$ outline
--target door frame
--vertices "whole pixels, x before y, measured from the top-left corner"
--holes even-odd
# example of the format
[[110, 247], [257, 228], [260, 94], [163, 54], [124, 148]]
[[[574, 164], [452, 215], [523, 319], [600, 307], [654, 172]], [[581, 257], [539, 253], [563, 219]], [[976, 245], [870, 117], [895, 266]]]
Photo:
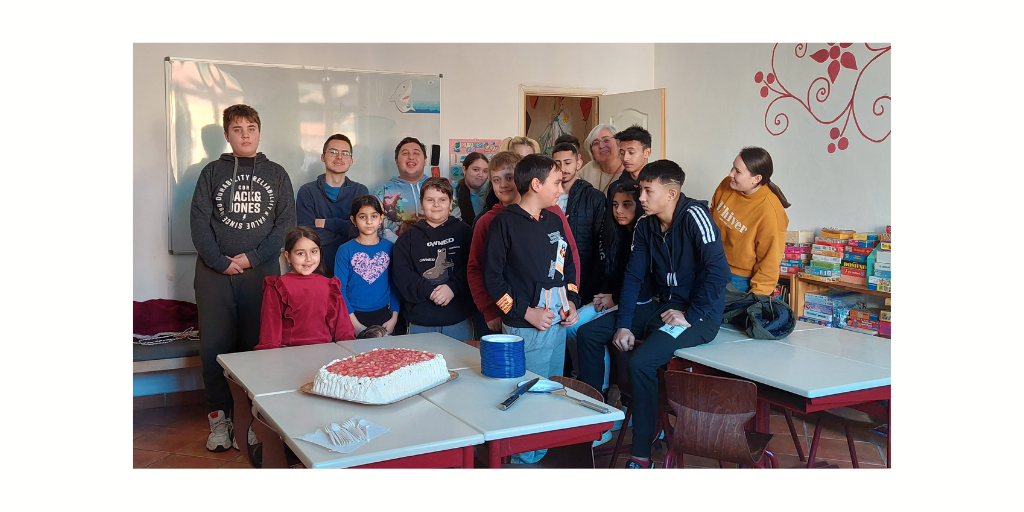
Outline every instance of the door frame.
[[519, 84], [519, 93], [518, 132], [521, 136], [525, 136], [525, 114], [526, 96], [530, 95], [545, 96], [586, 97], [599, 97], [606, 93], [607, 88], [591, 88], [569, 87], [546, 86]]

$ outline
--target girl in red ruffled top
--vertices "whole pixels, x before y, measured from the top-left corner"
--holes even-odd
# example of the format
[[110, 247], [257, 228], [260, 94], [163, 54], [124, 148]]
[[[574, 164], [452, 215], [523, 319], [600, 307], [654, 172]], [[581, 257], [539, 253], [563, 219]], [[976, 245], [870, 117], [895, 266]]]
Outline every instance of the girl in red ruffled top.
[[281, 276], [269, 276], [264, 279], [260, 337], [256, 350], [323, 343], [356, 339], [345, 301], [340, 292], [341, 285], [338, 277], [326, 278], [321, 263], [321, 242], [316, 232], [305, 226], [299, 226], [288, 233], [285, 239], [285, 255], [291, 267], [291, 271]]

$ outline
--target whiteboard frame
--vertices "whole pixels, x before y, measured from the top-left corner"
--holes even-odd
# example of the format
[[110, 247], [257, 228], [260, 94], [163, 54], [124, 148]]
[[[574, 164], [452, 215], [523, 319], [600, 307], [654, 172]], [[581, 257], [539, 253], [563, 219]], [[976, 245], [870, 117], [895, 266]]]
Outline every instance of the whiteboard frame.
[[[403, 72], [330, 67], [250, 62], [169, 56], [164, 58], [165, 92], [165, 147], [167, 167], [166, 171], [167, 199], [167, 247], [169, 255], [197, 255], [198, 251], [174, 251], [173, 246], [173, 240], [172, 217], [174, 212], [173, 183], [174, 157], [171, 146], [171, 139], [174, 127], [175, 118], [172, 111], [170, 96], [171, 85], [170, 74], [171, 61], [199, 62], [224, 65], [238, 65], [256, 67], [296, 69], [327, 72], [328, 71], [371, 73], [394, 75], [408, 75], [431, 76], [435, 73]], [[439, 78], [439, 89], [443, 89], [443, 73], [436, 73]]]

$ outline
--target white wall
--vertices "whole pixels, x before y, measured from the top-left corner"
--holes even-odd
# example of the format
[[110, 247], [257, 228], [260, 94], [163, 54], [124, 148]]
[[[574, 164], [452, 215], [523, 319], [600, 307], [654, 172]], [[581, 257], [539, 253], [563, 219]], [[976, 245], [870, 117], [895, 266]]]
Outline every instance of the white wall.
[[[163, 58], [167, 56], [375, 70], [443, 74], [441, 143], [450, 138], [502, 138], [518, 133], [519, 84], [569, 87], [606, 88], [608, 93], [650, 89], [655, 86], [655, 44], [562, 45], [558, 44], [134, 44], [133, 152], [133, 301], [163, 298], [194, 301], [193, 281], [195, 256], [169, 255], [167, 249], [167, 178]], [[623, 61], [641, 73], [622, 73]], [[595, 59], [612, 66], [594, 67]]]
[[[772, 44], [655, 44], [655, 87], [667, 87], [666, 114], [667, 158], [680, 163], [687, 175], [683, 190], [689, 196], [709, 200], [715, 188], [728, 173], [733, 160], [743, 146], [762, 146], [772, 155], [775, 172], [773, 178], [793, 205], [787, 210], [791, 229], [819, 229], [824, 226], [876, 231], [891, 223], [890, 137], [878, 144], [861, 137], [851, 118], [845, 134], [851, 143], [846, 150], [827, 153], [831, 126], [843, 127], [843, 118], [837, 124], [821, 125], [793, 100], [779, 100], [771, 110], [769, 125], [779, 111], [788, 115], [789, 127], [776, 137], [765, 128], [765, 111], [775, 94], [762, 98], [759, 92], [764, 84], [753, 81], [757, 72], [771, 73]], [[862, 129], [876, 140], [889, 131], [890, 104], [884, 100], [885, 116], [871, 115], [872, 101], [881, 95], [890, 95], [890, 61], [888, 53], [865, 67], [871, 55], [862, 43], [851, 46], [860, 70], [865, 70], [857, 87], [855, 107]], [[776, 69], [788, 90], [802, 99], [814, 78], [826, 75], [826, 65], [810, 60], [810, 55], [827, 45], [811, 43], [804, 59], [796, 59], [793, 45], [780, 44], [776, 56]], [[826, 102], [814, 107], [819, 116], [836, 117], [851, 98], [858, 71], [842, 68]]]

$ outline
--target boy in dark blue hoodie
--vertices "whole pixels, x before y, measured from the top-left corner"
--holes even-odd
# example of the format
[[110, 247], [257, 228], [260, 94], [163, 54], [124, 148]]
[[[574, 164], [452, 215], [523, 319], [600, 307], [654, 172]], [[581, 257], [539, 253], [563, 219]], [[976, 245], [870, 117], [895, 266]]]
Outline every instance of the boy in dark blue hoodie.
[[497, 299], [496, 304], [501, 311], [504, 332], [524, 338], [526, 369], [545, 377], [563, 374], [565, 355], [565, 327], [577, 323], [580, 300], [572, 249], [560, 217], [545, 209], [555, 205], [562, 192], [562, 175], [556, 168], [554, 160], [542, 154], [532, 154], [525, 157], [516, 165], [513, 178], [521, 197], [519, 203], [510, 205], [494, 217], [487, 236], [484, 282], [488, 294]]
[[[645, 165], [637, 178], [641, 188], [640, 202], [646, 213], [636, 225], [629, 261], [627, 265], [613, 334], [596, 329], [581, 330], [578, 345], [582, 380], [595, 387], [601, 386], [603, 374], [603, 348], [610, 340], [623, 352], [632, 351], [628, 368], [634, 403], [634, 429], [632, 453], [626, 468], [653, 468], [650, 457], [656, 421], [658, 397], [657, 368], [669, 361], [676, 350], [710, 342], [717, 335], [724, 307], [724, 289], [731, 276], [718, 229], [712, 220], [706, 202], [686, 197], [681, 191], [684, 173], [676, 163], [665, 159]], [[642, 282], [648, 275], [654, 286], [654, 300], [637, 305]], [[636, 340], [644, 337], [646, 341], [637, 345]]]
[[393, 250], [391, 268], [393, 280], [403, 299], [401, 309], [409, 323], [409, 334], [439, 332], [460, 341], [474, 339], [472, 316], [474, 309], [467, 278], [467, 268], [472, 231], [468, 225], [451, 215], [454, 194], [452, 185], [447, 178], [430, 177], [423, 182], [420, 192], [420, 201], [425, 218], [418, 221], [398, 237]]
[[313, 228], [321, 239], [323, 252], [321, 259], [327, 277], [333, 277], [335, 259], [339, 247], [352, 238], [352, 225], [349, 219], [353, 198], [369, 194], [366, 186], [345, 177], [353, 162], [352, 144], [349, 138], [342, 134], [334, 134], [325, 142], [321, 159], [325, 164], [325, 173], [320, 175], [317, 180], [303, 185], [297, 194], [296, 203], [297, 224]]
[[211, 432], [206, 445], [208, 450], [216, 452], [239, 447], [233, 437], [231, 420], [226, 413], [233, 407], [232, 397], [222, 370], [216, 359], [219, 354], [253, 350], [259, 340], [260, 320], [264, 277], [280, 275], [279, 259], [285, 236], [295, 225], [295, 212], [291, 182], [286, 170], [259, 151], [261, 123], [258, 113], [251, 107], [239, 104], [226, 108], [223, 113], [224, 135], [232, 150], [204, 167], [197, 181], [192, 200], [190, 214], [191, 236], [197, 251], [194, 284], [201, 336], [201, 356]]

